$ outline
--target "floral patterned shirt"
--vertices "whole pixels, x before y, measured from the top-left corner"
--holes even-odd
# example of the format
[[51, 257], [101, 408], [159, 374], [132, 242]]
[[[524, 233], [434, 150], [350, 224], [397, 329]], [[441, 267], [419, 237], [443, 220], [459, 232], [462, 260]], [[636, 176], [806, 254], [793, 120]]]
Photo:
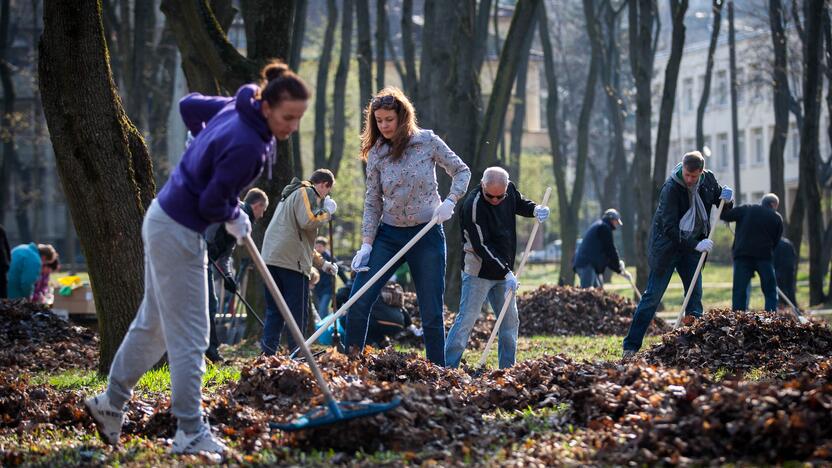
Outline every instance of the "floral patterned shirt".
[[462, 199], [466, 192], [471, 175], [470, 168], [433, 131], [420, 129], [412, 137], [402, 157], [395, 161], [387, 157], [390, 146], [379, 141], [368, 153], [366, 187], [362, 228], [362, 236], [371, 242], [375, 237], [380, 222], [397, 227], [408, 227], [429, 222], [432, 218], [435, 208], [441, 203], [436, 175], [436, 164], [441, 167], [453, 178], [448, 197], [455, 201]]

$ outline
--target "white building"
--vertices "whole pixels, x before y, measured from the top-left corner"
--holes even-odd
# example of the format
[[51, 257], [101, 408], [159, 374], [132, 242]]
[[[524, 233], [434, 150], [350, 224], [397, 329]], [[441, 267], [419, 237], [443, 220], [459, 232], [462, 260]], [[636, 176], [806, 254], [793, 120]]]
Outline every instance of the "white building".
[[[759, 70], [770, 70], [771, 39], [768, 31], [736, 35], [736, 59], [738, 90], [738, 131], [740, 170], [741, 201], [756, 204], [765, 193], [770, 192], [769, 150], [774, 130], [773, 90], [770, 76]], [[734, 173], [728, 41], [727, 24], [723, 23], [720, 33], [720, 39], [715, 53], [710, 95], [703, 123], [705, 145], [711, 148], [712, 155], [705, 165], [715, 173], [720, 183], [734, 186]], [[685, 46], [679, 74], [668, 156], [669, 172], [685, 152], [696, 149], [696, 112], [704, 85], [709, 36], [701, 37]], [[784, 157], [786, 190], [785, 201], [787, 207], [791, 207], [798, 185], [798, 158], [800, 147], [800, 131], [791, 112], [789, 118], [790, 125]], [[655, 139], [666, 62], [669, 54], [665, 52], [656, 55], [653, 88], [653, 139]], [[826, 130], [829, 122], [826, 106], [822, 104], [820, 148], [821, 157], [825, 160], [831, 152]], [[802, 94], [802, 82], [790, 84], [793, 93]]]

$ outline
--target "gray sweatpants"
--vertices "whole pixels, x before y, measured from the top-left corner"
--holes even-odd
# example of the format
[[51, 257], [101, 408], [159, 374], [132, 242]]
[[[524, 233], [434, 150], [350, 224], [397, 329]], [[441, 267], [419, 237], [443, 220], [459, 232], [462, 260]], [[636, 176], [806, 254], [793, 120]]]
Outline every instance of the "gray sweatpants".
[[112, 404], [120, 409], [131, 396], [133, 388], [144, 373], [160, 360], [167, 350], [171, 379], [171, 401], [172, 413], [178, 420], [179, 428], [188, 433], [197, 432], [201, 425], [201, 379], [205, 369], [203, 355], [209, 343], [209, 322], [207, 306], [207, 259], [205, 242], [200, 234], [183, 226], [170, 218], [154, 199], [145, 217], [142, 229], [144, 248], [145, 287], [143, 299], [138, 312], [116, 354], [110, 370], [107, 393]]

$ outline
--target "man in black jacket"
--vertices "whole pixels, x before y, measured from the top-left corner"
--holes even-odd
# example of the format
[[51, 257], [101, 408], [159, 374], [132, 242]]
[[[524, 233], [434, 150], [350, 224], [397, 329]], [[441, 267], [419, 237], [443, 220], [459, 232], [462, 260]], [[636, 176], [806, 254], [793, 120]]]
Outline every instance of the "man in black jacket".
[[[481, 184], [470, 192], [462, 202], [459, 217], [462, 229], [464, 258], [462, 276], [461, 300], [458, 314], [449, 332], [445, 346], [445, 360], [448, 367], [458, 367], [467, 343], [468, 337], [487, 299], [496, 315], [501, 311], [508, 290], [516, 292], [519, 283], [513, 272], [516, 249], [516, 216], [536, 217], [539, 223], [548, 218], [549, 208], [535, 203], [525, 198], [509, 180], [509, 175], [503, 168], [491, 167], [484, 171]], [[512, 297], [499, 331], [499, 346], [498, 351], [500, 368], [510, 367], [514, 364], [519, 323], [515, 299]]]
[[[233, 251], [236, 245], [236, 238], [227, 232], [222, 222], [209, 226], [205, 233], [209, 263], [207, 271], [208, 287], [209, 316], [210, 320], [209, 346], [204, 355], [213, 362], [219, 362], [223, 360], [218, 351], [219, 341], [217, 334], [215, 318], [219, 307], [217, 295], [214, 286], [213, 275], [216, 267], [223, 280], [225, 289], [228, 293], [233, 295], [236, 290], [236, 284], [233, 280], [231, 264]], [[258, 188], [252, 188], [247, 193], [243, 201], [239, 203], [239, 208], [247, 214], [252, 223], [262, 218], [269, 205], [268, 197], [264, 191]]]
[[733, 310], [747, 310], [749, 302], [748, 290], [750, 281], [755, 271], [759, 274], [761, 286], [765, 299], [765, 309], [774, 312], [777, 308], [777, 287], [774, 267], [772, 261], [772, 254], [783, 233], [783, 221], [777, 210], [779, 199], [775, 194], [769, 193], [762, 198], [760, 205], [746, 205], [722, 211], [721, 219], [727, 222], [736, 222], [735, 238], [732, 249], [733, 259], [733, 283], [732, 306]]
[[573, 269], [579, 275], [581, 288], [598, 287], [603, 287], [603, 275], [605, 268], [609, 268], [619, 274], [623, 274], [625, 266], [619, 256], [613, 240], [613, 231], [622, 224], [619, 213], [614, 209], [609, 209], [604, 212], [602, 218], [593, 223], [583, 236], [581, 244], [577, 248], [573, 263]]
[[798, 262], [798, 258], [793, 245], [789, 239], [782, 237], [778, 242], [774, 250], [773, 259], [776, 281], [777, 285], [786, 297], [791, 301], [793, 305], [797, 306], [795, 294], [796, 284], [796, 274]]
[[701, 316], [703, 309], [701, 301], [702, 293], [701, 275], [693, 286], [692, 279], [702, 252], [710, 252], [714, 243], [707, 238], [710, 231], [710, 209], [724, 199], [728, 210], [733, 197], [733, 190], [728, 186], [721, 187], [712, 172], [704, 169], [704, 158], [698, 150], [685, 154], [683, 161], [674, 168], [662, 188], [657, 208], [654, 214], [648, 252], [650, 271], [647, 287], [637, 308], [627, 335], [623, 341], [624, 359], [632, 356], [641, 347], [644, 336], [675, 270], [679, 273], [685, 289], [694, 288], [685, 312], [695, 317]]

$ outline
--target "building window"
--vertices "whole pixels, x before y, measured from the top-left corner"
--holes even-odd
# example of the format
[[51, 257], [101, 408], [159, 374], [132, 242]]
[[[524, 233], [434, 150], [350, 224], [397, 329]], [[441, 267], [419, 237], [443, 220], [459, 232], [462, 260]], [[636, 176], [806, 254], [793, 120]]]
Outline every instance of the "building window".
[[744, 130], [740, 130], [737, 136], [738, 146], [737, 150], [738, 158], [740, 163], [740, 167], [746, 167], [745, 152], [746, 154], [745, 147], [745, 134]]
[[722, 70], [717, 73], [716, 88], [716, 96], [717, 104], [721, 106], [727, 105], [728, 101], [728, 79], [726, 71]]
[[753, 149], [754, 153], [753, 160], [754, 165], [759, 165], [763, 163], [764, 159], [764, 152], [763, 129], [761, 128], [753, 128], [752, 131], [752, 141]]
[[721, 133], [717, 135], [717, 144], [718, 160], [720, 164], [720, 167], [724, 169], [730, 167], [731, 153], [729, 149], [728, 137], [728, 133]]
[[683, 106], [685, 111], [693, 111], [693, 78], [685, 78], [683, 81]]

